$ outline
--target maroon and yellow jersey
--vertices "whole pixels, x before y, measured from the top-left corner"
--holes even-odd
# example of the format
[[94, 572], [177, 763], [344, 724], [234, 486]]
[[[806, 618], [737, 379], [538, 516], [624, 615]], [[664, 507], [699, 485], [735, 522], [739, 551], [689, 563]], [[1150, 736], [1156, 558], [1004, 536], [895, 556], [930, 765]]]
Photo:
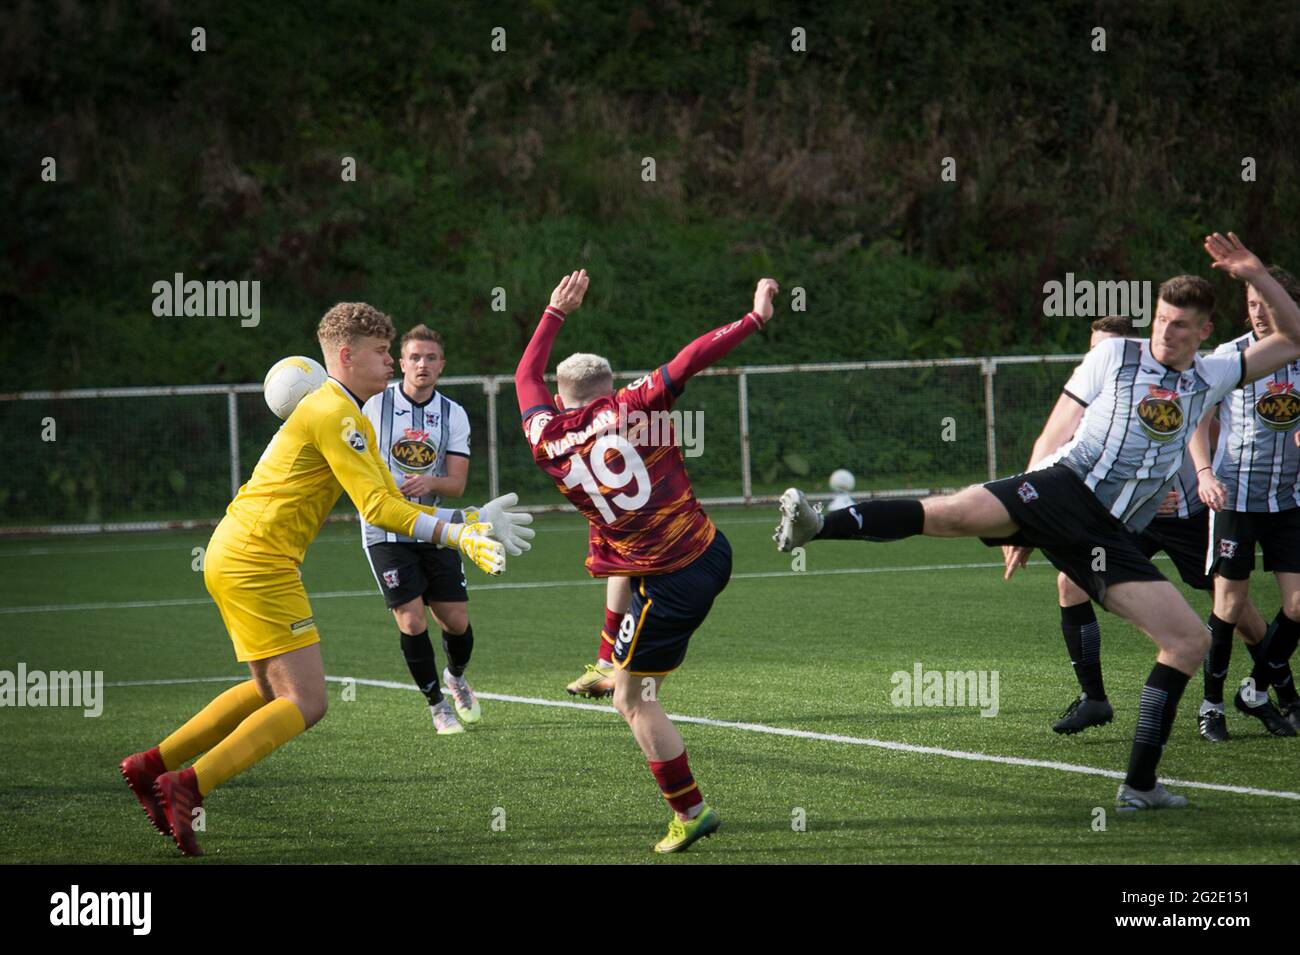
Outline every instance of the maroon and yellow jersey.
[[553, 408], [537, 410], [523, 422], [535, 462], [554, 479], [557, 489], [590, 521], [590, 545], [586, 565], [592, 576], [666, 574], [690, 564], [712, 544], [716, 529], [694, 496], [669, 411], [680, 391], [665, 364], [649, 375], [577, 409], [562, 411]]

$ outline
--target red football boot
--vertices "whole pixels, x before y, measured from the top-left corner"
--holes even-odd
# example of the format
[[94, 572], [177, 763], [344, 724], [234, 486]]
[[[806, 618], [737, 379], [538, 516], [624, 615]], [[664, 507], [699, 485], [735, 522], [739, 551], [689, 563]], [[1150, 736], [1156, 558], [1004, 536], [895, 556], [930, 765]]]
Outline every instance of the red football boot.
[[154, 786], [158, 777], [167, 772], [166, 768], [160, 756], [159, 749], [156, 747], [148, 751], [133, 754], [122, 761], [119, 768], [122, 776], [140, 803], [148, 819], [155, 829], [164, 835], [171, 836], [171, 828], [162, 805], [156, 796]]
[[164, 808], [174, 842], [185, 856], [199, 856], [203, 854], [197, 843], [193, 828], [194, 810], [202, 807], [203, 798], [199, 790], [194, 768], [188, 768], [175, 772], [167, 772], [157, 778], [155, 791]]

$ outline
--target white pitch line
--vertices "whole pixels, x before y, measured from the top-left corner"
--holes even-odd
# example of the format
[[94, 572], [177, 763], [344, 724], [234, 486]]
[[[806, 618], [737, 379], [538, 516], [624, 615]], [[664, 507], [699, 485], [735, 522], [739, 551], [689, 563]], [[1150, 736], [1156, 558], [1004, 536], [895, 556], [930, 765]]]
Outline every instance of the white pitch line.
[[[839, 568], [822, 570], [749, 572], [732, 574], [731, 580], [762, 579], [780, 577], [798, 578], [837, 575], [870, 574], [1004, 568], [1004, 563], [990, 562], [894, 566], [863, 568]], [[175, 598], [161, 600], [39, 605], [12, 607], [0, 607], [0, 615], [12, 614], [148, 608], [203, 605], [211, 602], [211, 598]], [[604, 586], [604, 579], [575, 578], [568, 580], [488, 583], [472, 586], [471, 592], [559, 588], [578, 586]], [[366, 597], [380, 597], [378, 590], [366, 590], [308, 593], [309, 600]], [[1049, 566], [1048, 561], [1030, 561], [1028, 566]]]
[[[672, 721], [779, 736], [868, 747], [916, 754], [1043, 769], [1120, 779], [1126, 775], [1122, 772], [1055, 761], [995, 755], [838, 734], [824, 733], [762, 724], [669, 714]], [[1163, 783], [1179, 787], [1300, 801], [1300, 792], [1280, 791], [1241, 786], [1164, 778]], [[477, 697], [494, 701], [616, 714], [612, 706], [475, 691]], [[147, 686], [215, 682], [240, 682], [246, 676], [106, 682], [105, 687]], [[327, 681], [338, 683], [353, 682], [359, 685], [418, 692], [415, 684], [356, 677], [325, 676]]]

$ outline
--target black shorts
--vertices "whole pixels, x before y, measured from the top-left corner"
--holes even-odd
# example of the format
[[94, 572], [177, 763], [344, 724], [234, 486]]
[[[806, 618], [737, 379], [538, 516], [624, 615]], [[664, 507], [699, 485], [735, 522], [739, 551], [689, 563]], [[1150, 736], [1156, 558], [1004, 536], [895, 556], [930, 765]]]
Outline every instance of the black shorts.
[[426, 603], [439, 602], [466, 602], [468, 598], [465, 575], [459, 551], [422, 542], [399, 542], [395, 543], [377, 543], [366, 548], [367, 556], [388, 608], [393, 609], [421, 596]]
[[1156, 517], [1138, 537], [1140, 549], [1147, 558], [1162, 550], [1170, 557], [1183, 581], [1193, 589], [1212, 591], [1212, 581], [1206, 569], [1209, 546], [1209, 512], [1206, 508], [1186, 518], [1172, 517]]
[[690, 564], [672, 573], [631, 577], [632, 599], [614, 644], [613, 657], [616, 666], [636, 675], [665, 675], [680, 666], [686, 654], [690, 637], [705, 619], [716, 597], [729, 583], [732, 566], [732, 552], [728, 541], [719, 529], [708, 548]]
[[1038, 547], [1052, 564], [1103, 606], [1107, 587], [1124, 582], [1166, 580], [1139, 546], [1138, 537], [1104, 508], [1090, 489], [1069, 469], [1059, 464], [1047, 468], [987, 483], [983, 486], [996, 496], [1021, 530], [1008, 538], [980, 538], [988, 546], [1014, 545]]
[[1247, 580], [1255, 567], [1255, 551], [1257, 544], [1263, 551], [1263, 570], [1275, 573], [1300, 573], [1300, 508], [1276, 512], [1254, 512], [1218, 511], [1211, 520], [1212, 544], [1210, 573], [1231, 580]]

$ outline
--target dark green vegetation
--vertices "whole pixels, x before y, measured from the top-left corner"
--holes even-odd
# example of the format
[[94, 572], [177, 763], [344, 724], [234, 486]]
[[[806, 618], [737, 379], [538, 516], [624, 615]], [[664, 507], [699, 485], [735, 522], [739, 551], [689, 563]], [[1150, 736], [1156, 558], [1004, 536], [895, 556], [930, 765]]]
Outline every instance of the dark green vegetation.
[[[1182, 788], [1193, 804], [1186, 810], [1125, 817], [1112, 811], [1117, 779], [701, 725], [682, 725], [696, 777], [725, 822], [721, 833], [680, 857], [659, 860], [649, 851], [669, 816], [625, 725], [612, 713], [485, 699], [483, 724], [458, 738], [436, 738], [418, 692], [359, 684], [352, 702], [335, 683], [324, 722], [210, 796], [202, 865], [226, 862], [1092, 862], [1300, 862], [1300, 803], [1277, 797]], [[1070, 739], [1048, 729], [1076, 689], [1060, 637], [1050, 568], [1034, 565], [1008, 585], [1001, 582], [996, 553], [969, 541], [814, 545], [801, 576], [769, 543], [771, 515], [757, 510], [716, 513], [736, 552], [736, 574], [662, 697], [670, 713], [1114, 770], [1125, 767], [1140, 687], [1154, 657], [1148, 642], [1114, 617], [1103, 616], [1103, 660], [1117, 722]], [[241, 672], [190, 555], [206, 536], [178, 534], [5, 542], [0, 547], [0, 669], [102, 669], [110, 682], [235, 676]], [[0, 785], [0, 862], [183, 862], [172, 845], [151, 830], [116, 772], [117, 759], [155, 742], [217, 694], [219, 683], [107, 687], [103, 715], [92, 720], [71, 709], [0, 709], [7, 770]], [[478, 690], [564, 703], [563, 687], [593, 655], [603, 590], [579, 568], [587, 532], [576, 518], [543, 518], [535, 548], [494, 585], [469, 570], [476, 649], [469, 675]], [[361, 557], [356, 528], [330, 527], [313, 548], [304, 567], [330, 675], [409, 683], [392, 625]], [[1162, 769], [1177, 779], [1297, 792], [1296, 740], [1274, 739], [1230, 714], [1231, 743], [1212, 747], [1195, 736], [1196, 678], [1182, 704]], [[991, 719], [972, 709], [891, 706], [892, 674], [919, 663], [929, 670], [998, 670], [1001, 708]], [[1253, 594], [1267, 617], [1276, 609], [1276, 588], [1258, 579]], [[1248, 659], [1238, 646], [1230, 680], [1244, 676]], [[1107, 809], [1107, 830], [1093, 832], [1094, 806]], [[807, 831], [791, 829], [798, 808], [806, 811]], [[491, 829], [497, 808], [505, 810], [505, 831]], [[76, 602], [90, 608], [32, 610]]]
[[[1291, 0], [1241, 5], [1221, 0], [1028, 3], [874, 2], [842, 6], [739, 2], [550, 3], [306, 2], [97, 3], [15, 4], [0, 15], [0, 198], [7, 213], [0, 267], [0, 378], [5, 389], [253, 381], [279, 356], [315, 350], [311, 332], [323, 310], [338, 300], [369, 299], [406, 326], [424, 320], [448, 334], [451, 372], [507, 372], [560, 272], [584, 264], [595, 276], [589, 306], [566, 335], [566, 347], [606, 352], [616, 367], [639, 367], [665, 348], [743, 312], [758, 275], [807, 289], [807, 312], [783, 317], [735, 361], [764, 362], [1081, 350], [1086, 321], [1042, 318], [1042, 283], [1065, 275], [1158, 280], [1179, 271], [1207, 272], [1199, 241], [1208, 228], [1235, 228], [1267, 259], [1299, 264], [1300, 179], [1293, 142], [1300, 95], [1291, 65], [1300, 57], [1300, 16]], [[261, 324], [245, 330], [235, 318], [153, 318], [151, 285], [181, 272], [191, 280], [261, 280]], [[42, 157], [58, 159], [58, 183], [39, 180]], [[1239, 291], [1223, 307], [1225, 326], [1241, 315]], [[790, 52], [792, 28], [805, 28], [807, 53]], [[342, 157], [356, 158], [357, 182], [341, 182]], [[1092, 29], [1106, 28], [1107, 53], [1092, 52]], [[940, 181], [943, 158], [956, 159], [957, 182]], [[194, 26], [206, 29], [207, 52], [190, 50]], [[1257, 182], [1241, 181], [1243, 156], [1256, 160]], [[645, 156], [657, 160], [657, 182], [640, 180]], [[506, 29], [506, 53], [489, 48], [495, 26]], [[490, 308], [496, 287], [506, 292], [504, 313]]]

